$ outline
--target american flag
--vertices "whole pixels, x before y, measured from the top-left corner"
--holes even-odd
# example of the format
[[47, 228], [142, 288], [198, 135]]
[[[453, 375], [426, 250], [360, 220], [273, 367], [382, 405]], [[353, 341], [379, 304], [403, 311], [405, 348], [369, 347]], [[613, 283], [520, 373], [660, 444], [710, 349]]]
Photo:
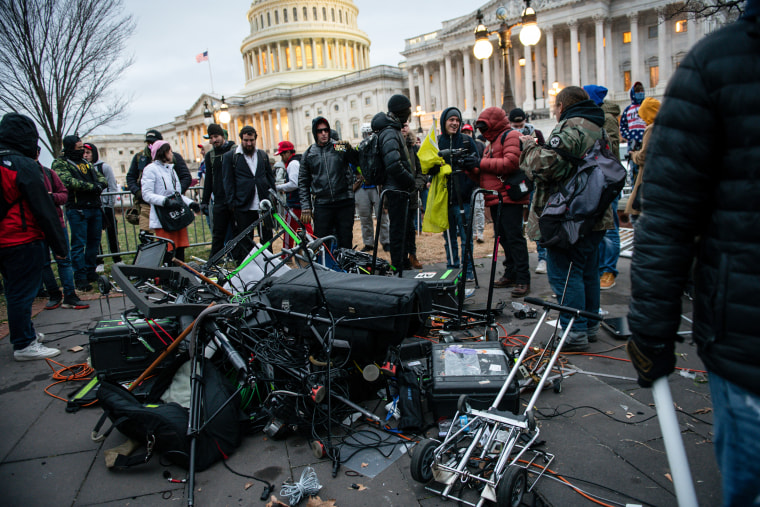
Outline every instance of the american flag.
[[197, 54], [195, 58], [197, 63], [200, 63], [204, 61], [208, 61], [208, 51], [204, 51], [204, 52]]

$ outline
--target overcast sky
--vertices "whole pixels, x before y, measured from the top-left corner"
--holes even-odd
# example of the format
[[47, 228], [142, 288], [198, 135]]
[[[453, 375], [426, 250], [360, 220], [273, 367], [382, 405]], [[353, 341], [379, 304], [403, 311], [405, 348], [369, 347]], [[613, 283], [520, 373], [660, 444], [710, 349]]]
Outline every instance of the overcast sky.
[[[149, 127], [170, 121], [190, 108], [200, 95], [211, 91], [208, 62], [196, 63], [195, 55], [205, 50], [209, 51], [214, 90], [218, 94], [233, 95], [244, 87], [244, 77], [240, 48], [242, 41], [250, 32], [246, 14], [251, 4], [251, 0], [226, 0], [219, 2], [204, 0], [125, 0], [126, 11], [136, 17], [137, 27], [129, 43], [128, 52], [134, 55], [135, 64], [125, 72], [117, 91], [132, 95], [133, 99], [125, 120], [97, 130], [97, 134], [142, 133]], [[486, 1], [442, 0], [430, 2], [395, 0], [354, 0], [359, 9], [358, 25], [371, 39], [370, 57], [371, 65], [397, 65], [403, 58], [399, 53], [404, 47], [404, 39], [439, 29], [442, 21], [460, 16], [475, 10]]]

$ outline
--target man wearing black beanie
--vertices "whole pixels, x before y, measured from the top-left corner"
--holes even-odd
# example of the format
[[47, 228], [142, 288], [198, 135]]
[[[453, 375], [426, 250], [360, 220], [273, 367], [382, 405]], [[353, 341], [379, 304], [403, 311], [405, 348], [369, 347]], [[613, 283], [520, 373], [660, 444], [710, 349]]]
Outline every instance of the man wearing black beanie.
[[97, 281], [96, 266], [102, 231], [102, 216], [100, 195], [108, 186], [105, 176], [94, 169], [84, 158], [84, 144], [77, 135], [70, 135], [63, 138], [64, 154], [53, 162], [52, 169], [57, 173], [67, 190], [69, 195], [65, 210], [71, 233], [71, 258], [76, 289], [80, 291], [91, 290], [90, 282]]

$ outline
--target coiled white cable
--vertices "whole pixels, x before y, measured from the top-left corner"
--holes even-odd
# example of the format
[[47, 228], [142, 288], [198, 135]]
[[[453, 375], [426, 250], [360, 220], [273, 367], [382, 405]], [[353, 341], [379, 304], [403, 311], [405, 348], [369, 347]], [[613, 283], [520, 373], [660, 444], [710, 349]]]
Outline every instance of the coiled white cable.
[[280, 495], [284, 497], [289, 497], [289, 504], [293, 506], [297, 505], [304, 497], [316, 495], [322, 487], [319, 481], [315, 471], [312, 467], [305, 467], [302, 473], [299, 481], [291, 484], [284, 484], [281, 489]]

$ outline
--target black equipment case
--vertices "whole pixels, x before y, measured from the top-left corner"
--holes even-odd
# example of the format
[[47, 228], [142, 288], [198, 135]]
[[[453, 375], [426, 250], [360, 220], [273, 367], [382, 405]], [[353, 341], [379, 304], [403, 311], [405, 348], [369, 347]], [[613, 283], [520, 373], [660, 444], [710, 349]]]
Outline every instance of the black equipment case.
[[[436, 416], [450, 418], [455, 415], [459, 396], [467, 393], [470, 406], [476, 409], [486, 409], [490, 407], [507, 378], [511, 366], [507, 355], [499, 342], [473, 342], [469, 343], [441, 343], [432, 345], [432, 376], [431, 405]], [[499, 410], [519, 413], [519, 390], [516, 378], [498, 406]]]
[[[129, 325], [122, 320], [100, 320], [90, 334], [90, 353], [92, 366], [98, 373], [99, 377], [115, 382], [135, 379], [156, 359], [179, 334], [178, 325], [175, 319], [159, 319], [148, 321], [135, 317], [128, 317]], [[167, 364], [169, 360], [162, 363]]]
[[404, 271], [403, 275], [404, 279], [411, 279], [424, 282], [430, 290], [433, 304], [451, 307], [456, 307], [458, 303], [457, 298], [457, 290], [462, 272], [460, 268], [450, 269], [447, 268], [438, 270], [434, 269], [426, 269], [420, 270]]
[[[277, 310], [278, 318], [293, 334], [301, 336], [314, 336], [309, 328], [309, 320], [303, 314], [327, 317], [329, 313], [323, 308], [319, 285], [323, 288], [328, 310], [336, 322], [335, 338], [350, 342], [353, 357], [382, 360], [389, 346], [397, 345], [407, 336], [426, 333], [425, 325], [432, 306], [430, 293], [426, 284], [416, 280], [403, 278], [362, 275], [321, 270], [318, 274], [319, 286], [309, 268], [291, 271], [271, 280], [268, 289], [268, 297], [272, 308]], [[310, 322], [323, 335], [329, 327], [326, 323], [314, 320]]]

